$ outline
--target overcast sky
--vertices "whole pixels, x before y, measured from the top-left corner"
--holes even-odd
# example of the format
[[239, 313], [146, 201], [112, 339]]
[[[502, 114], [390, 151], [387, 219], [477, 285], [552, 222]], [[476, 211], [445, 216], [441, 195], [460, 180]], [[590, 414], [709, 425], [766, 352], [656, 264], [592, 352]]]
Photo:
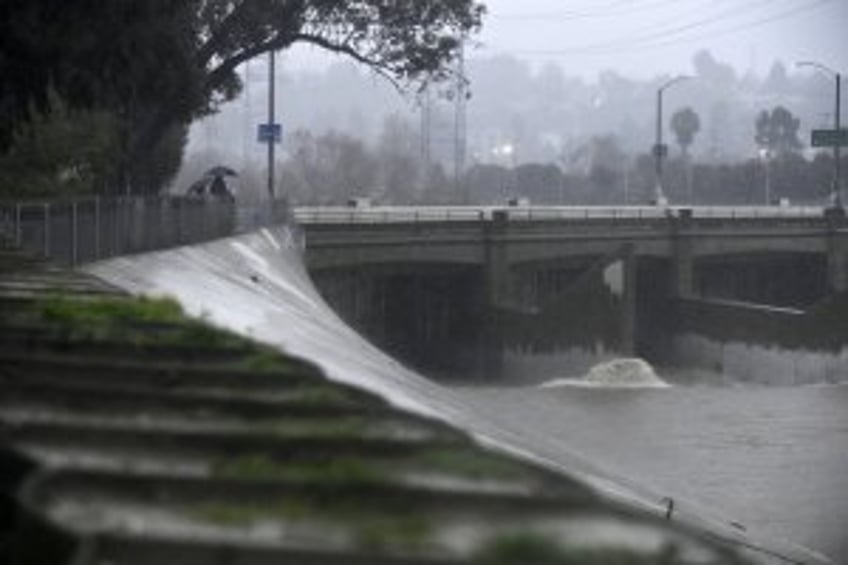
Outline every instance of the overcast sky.
[[[752, 69], [762, 75], [777, 58], [790, 65], [799, 60], [814, 60], [848, 74], [848, 0], [485, 0], [488, 10], [483, 32], [474, 39], [481, 44], [470, 52], [470, 56], [508, 54], [539, 64], [549, 61], [559, 62], [568, 74], [576, 74], [591, 80], [607, 68], [637, 78], [691, 71], [692, 56], [700, 49], [709, 49], [719, 60], [731, 62], [741, 73]], [[289, 67], [312, 65], [324, 60], [298, 49], [286, 57]]]
[[700, 49], [709, 49], [718, 59], [730, 62], [742, 72], [752, 69], [762, 73], [778, 58], [791, 65], [794, 61], [812, 59], [848, 73], [848, 0], [488, 0], [489, 15], [483, 32], [478, 39], [483, 44], [478, 53], [506, 53], [538, 62], [554, 59], [574, 73], [590, 78], [601, 70], [610, 68], [632, 76], [646, 77], [661, 73], [685, 72], [691, 70], [692, 55]]

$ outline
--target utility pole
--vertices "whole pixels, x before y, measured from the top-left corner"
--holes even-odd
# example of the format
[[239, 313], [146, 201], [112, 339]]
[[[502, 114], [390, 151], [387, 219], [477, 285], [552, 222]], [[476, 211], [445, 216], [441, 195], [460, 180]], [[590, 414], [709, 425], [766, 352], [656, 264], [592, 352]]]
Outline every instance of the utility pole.
[[432, 101], [429, 83], [422, 88], [420, 101], [421, 113], [421, 157], [424, 168], [425, 176], [429, 176], [432, 164], [432, 144], [431, 140], [432, 126]]
[[[833, 207], [838, 210], [843, 210], [843, 204], [841, 190], [841, 146], [844, 142], [841, 127], [841, 73], [838, 72], [820, 63], [811, 61], [802, 61], [795, 64], [799, 67], [809, 66], [815, 68], [834, 78], [835, 82], [835, 106], [834, 117], [835, 121], [833, 133], [826, 130], [818, 132], [813, 132], [812, 146], [832, 145], [834, 164], [834, 170], [831, 195]], [[832, 138], [819, 145], [815, 133], [831, 134]]]
[[273, 49], [269, 51], [269, 72], [268, 103], [268, 128], [270, 129], [267, 141], [268, 164], [267, 162], [268, 172], [267, 188], [269, 197], [273, 201], [275, 194], [274, 186], [275, 182], [275, 135], [274, 131], [275, 117], [275, 52]]
[[461, 190], [461, 178], [464, 173], [467, 147], [467, 132], [466, 107], [468, 91], [465, 73], [465, 39], [463, 36], [460, 40], [455, 91], [454, 143], [454, 173], [457, 192]]
[[250, 90], [250, 62], [249, 60], [244, 63], [243, 93], [242, 94], [244, 103], [243, 110], [243, 128], [242, 167], [246, 170], [250, 168], [251, 156], [251, 152], [254, 142], [252, 126], [253, 126], [253, 120], [251, 107]]
[[[834, 167], [834, 206], [838, 208], [842, 208], [841, 188], [841, 166], [840, 143], [836, 143], [833, 149], [835, 162]], [[835, 75], [836, 90], [835, 91], [835, 130], [840, 133], [841, 123], [841, 74], [837, 72]]]

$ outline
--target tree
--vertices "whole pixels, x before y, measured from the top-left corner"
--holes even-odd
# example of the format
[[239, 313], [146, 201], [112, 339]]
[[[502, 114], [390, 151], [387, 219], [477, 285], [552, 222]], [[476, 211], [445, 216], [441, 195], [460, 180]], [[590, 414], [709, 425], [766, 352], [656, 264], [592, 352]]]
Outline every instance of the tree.
[[568, 164], [570, 169], [575, 168], [581, 169], [585, 172], [593, 190], [590, 198], [596, 203], [613, 201], [618, 195], [614, 194], [623, 175], [624, 169], [627, 165], [627, 157], [617, 136], [613, 134], [595, 136], [563, 158], [563, 162]]
[[162, 0], [93, 2], [89, 0], [7, 0], [0, 11], [0, 76], [4, 77], [0, 92], [0, 151], [7, 150], [15, 124], [26, 119], [26, 106], [33, 102], [41, 109], [46, 108], [46, 91], [50, 84], [73, 107], [108, 109], [123, 123], [126, 182], [131, 182], [133, 164], [143, 160], [173, 128], [217, 109], [220, 104], [237, 96], [241, 85], [235, 70], [240, 64], [269, 51], [284, 50], [299, 42], [350, 57], [397, 81], [412, 81], [446, 74], [447, 63], [456, 55], [461, 38], [479, 28], [484, 7], [473, 0], [356, 0], [345, 2], [325, 0]]
[[681, 148], [686, 172], [686, 182], [688, 198], [691, 204], [693, 197], [693, 183], [691, 163], [689, 148], [693, 142], [696, 134], [700, 129], [700, 120], [698, 114], [690, 107], [686, 107], [676, 111], [671, 118], [671, 127], [675, 134], [678, 144]]
[[680, 147], [683, 154], [688, 156], [688, 149], [693, 142], [696, 135], [700, 129], [700, 120], [697, 113], [689, 107], [685, 107], [676, 111], [671, 118], [671, 127], [676, 137], [677, 142]]
[[340, 204], [349, 198], [355, 196], [367, 196], [371, 194], [377, 178], [377, 162], [362, 142], [345, 134], [332, 131], [316, 137], [306, 131], [300, 130], [292, 135], [291, 159], [284, 165], [283, 173], [289, 191], [300, 203], [331, 204]]
[[562, 192], [563, 186], [563, 174], [555, 164], [525, 163], [517, 167], [515, 171], [519, 195], [527, 197], [534, 203], [562, 204], [563, 196]]
[[54, 195], [61, 192], [72, 193], [89, 193], [98, 190], [101, 184], [107, 181], [115, 166], [117, 133], [115, 120], [107, 113], [81, 110], [69, 110], [66, 104], [56, 93], [50, 91], [48, 109], [42, 112], [32, 108], [28, 121], [22, 123], [13, 133], [9, 149], [0, 159], [0, 194], [32, 197]]
[[420, 169], [419, 164], [419, 141], [413, 127], [403, 118], [397, 115], [391, 115], [385, 120], [378, 144], [377, 153], [381, 174], [381, 183], [384, 190], [386, 199], [392, 204], [411, 204], [415, 202], [418, 196], [419, 182]]
[[771, 112], [764, 110], [758, 116], [755, 123], [755, 141], [760, 148], [767, 150], [769, 154], [778, 157], [800, 150], [803, 146], [798, 134], [800, 126], [800, 119], [794, 117], [791, 112], [781, 106], [774, 108]]

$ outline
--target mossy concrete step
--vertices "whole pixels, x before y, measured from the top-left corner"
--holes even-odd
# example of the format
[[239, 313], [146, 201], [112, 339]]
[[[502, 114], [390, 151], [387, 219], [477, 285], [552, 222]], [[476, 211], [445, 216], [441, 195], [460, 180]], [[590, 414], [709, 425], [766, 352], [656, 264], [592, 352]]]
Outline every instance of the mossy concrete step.
[[338, 457], [344, 455], [365, 455], [389, 457], [407, 456], [421, 449], [440, 450], [458, 445], [456, 439], [439, 437], [416, 441], [401, 438], [316, 435], [306, 434], [292, 437], [266, 430], [225, 432], [220, 431], [114, 428], [40, 422], [26, 423], [12, 423], [6, 422], [0, 430], [0, 439], [8, 445], [24, 450], [27, 446], [60, 449], [67, 446], [108, 451], [132, 452], [151, 456], [168, 453], [206, 457], [217, 456], [233, 458], [261, 454], [279, 461], [303, 458]]
[[[0, 328], [0, 338], [6, 333], [25, 336], [34, 339], [45, 339], [57, 336], [70, 341], [91, 340], [113, 340], [142, 345], [192, 345], [198, 347], [239, 347], [257, 350], [261, 347], [245, 338], [217, 330], [197, 321], [173, 321], [122, 319], [118, 320], [88, 320], [80, 321], [52, 319], [44, 313], [44, 303], [32, 302], [32, 307], [14, 311], [3, 319], [3, 324]], [[269, 348], [260, 348], [266, 352]]]
[[136, 343], [114, 339], [101, 339], [84, 337], [62, 336], [63, 330], [55, 330], [40, 332], [31, 328], [5, 327], [0, 330], [0, 356], [17, 353], [74, 355], [90, 360], [109, 360], [115, 362], [128, 359], [163, 362], [174, 362], [204, 364], [219, 363], [231, 363], [248, 358], [254, 353], [243, 347], [232, 347], [146, 343]]
[[[15, 320], [25, 315], [34, 313], [43, 303], [45, 299], [53, 296], [57, 293], [38, 293], [22, 291], [7, 291], [0, 294], [0, 313], [4, 314], [0, 316], [0, 320], [5, 319]], [[85, 291], [78, 291], [74, 292], [75, 299], [82, 303], [100, 300], [104, 298], [114, 298], [120, 296], [108, 290], [93, 289], [89, 289]]]
[[285, 548], [275, 544], [232, 540], [201, 539], [149, 533], [140, 535], [121, 532], [109, 532], [86, 538], [79, 553], [92, 557], [97, 562], [118, 565], [140, 565], [163, 564], [196, 565], [224, 564], [231, 565], [280, 565], [284, 564], [303, 565], [462, 565], [468, 561], [442, 556], [404, 556], [378, 553], [374, 551], [334, 551], [327, 549], [310, 551], [296, 548]]
[[19, 406], [14, 408], [0, 408], [0, 422], [8, 427], [35, 425], [44, 425], [57, 427], [102, 429], [153, 432], [183, 431], [192, 433], [249, 434], [269, 434], [281, 438], [345, 438], [373, 440], [387, 439], [415, 443], [430, 443], [436, 441], [467, 441], [467, 436], [445, 426], [401, 413], [387, 413], [382, 418], [375, 415], [366, 417], [278, 418], [263, 420], [254, 420], [180, 416], [176, 417], [150, 416], [146, 414], [116, 413], [103, 416], [84, 412], [64, 410], [37, 410]]
[[0, 277], [0, 296], [7, 292], [24, 291], [35, 294], [46, 294], [66, 292], [86, 292], [95, 291], [118, 294], [118, 291], [104, 284], [98, 284], [85, 278], [69, 277], [61, 280], [49, 275], [39, 275], [34, 273], [27, 276], [6, 276]]
[[404, 510], [411, 513], [448, 511], [490, 516], [494, 514], [518, 516], [534, 513], [552, 513], [584, 511], [592, 507], [602, 507], [601, 513], [627, 516], [631, 514], [612, 506], [604, 506], [588, 488], [557, 489], [547, 493], [510, 491], [483, 492], [476, 490], [438, 488], [422, 484], [415, 485], [385, 480], [381, 477], [344, 476], [330, 471], [323, 473], [319, 468], [308, 478], [279, 477], [275, 478], [196, 477], [138, 473], [60, 469], [43, 474], [25, 487], [25, 499], [29, 505], [42, 505], [65, 495], [138, 503], [160, 502], [164, 505], [224, 504], [249, 508], [275, 505], [280, 499], [301, 498], [323, 505], [341, 505], [366, 510], [377, 507]]
[[[65, 289], [71, 291], [78, 289], [98, 289], [117, 294], [121, 293], [121, 290], [106, 282], [82, 272], [40, 265], [25, 269], [20, 269], [0, 271], [0, 283], [13, 283], [28, 284], [35, 288]], [[39, 265], [35, 261], [32, 265]]]
[[366, 406], [349, 403], [330, 402], [263, 399], [227, 398], [220, 395], [208, 395], [181, 393], [149, 392], [117, 387], [107, 388], [101, 385], [87, 386], [58, 383], [31, 383], [6, 381], [0, 383], [4, 393], [0, 400], [0, 405], [6, 406], [59, 407], [76, 410], [86, 410], [97, 413], [133, 412], [154, 415], [158, 413], [167, 414], [181, 413], [243, 418], [264, 419], [278, 417], [341, 417], [363, 415], [384, 415], [388, 409], [380, 406]]
[[343, 391], [348, 399], [370, 404], [382, 404], [382, 400], [370, 394], [349, 386], [341, 385], [330, 385], [311, 366], [288, 358], [280, 357], [278, 363], [269, 370], [252, 370], [247, 367], [223, 363], [155, 361], [139, 361], [126, 357], [119, 360], [97, 359], [82, 355], [34, 354], [10, 353], [0, 351], [0, 379], [34, 382], [38, 379], [54, 379], [62, 383], [101, 384], [112, 387], [130, 386], [143, 386], [171, 391], [182, 387], [223, 389], [232, 388], [235, 395], [245, 391], [270, 390], [285, 391], [304, 387], [331, 386], [336, 390]]
[[[553, 498], [449, 492], [366, 482], [334, 483], [292, 482], [288, 484], [234, 481], [214, 482], [198, 480], [162, 481], [154, 477], [130, 477], [124, 474], [50, 473], [27, 485], [22, 495], [25, 505], [85, 538], [120, 535], [142, 540], [167, 536], [185, 543], [186, 549], [208, 540], [249, 551], [259, 548], [303, 552], [317, 557], [338, 552], [353, 556], [380, 555], [409, 559], [438, 559], [464, 563], [535, 563], [532, 552], [522, 561], [475, 561], [478, 548], [507, 533], [529, 539], [545, 531], [568, 544], [580, 539], [579, 547], [601, 547], [604, 555], [623, 549], [633, 558], [599, 562], [643, 564], [666, 563], [730, 564], [734, 562], [685, 529], [614, 507], [582, 492], [567, 498]], [[672, 545], [678, 549], [663, 557]], [[571, 563], [560, 559], [550, 563]], [[594, 563], [578, 559], [574, 563]]]
[[150, 388], [100, 384], [84, 384], [64, 382], [60, 379], [14, 380], [0, 378], [0, 385], [5, 390], [0, 405], [58, 406], [79, 410], [90, 409], [96, 412], [134, 411], [154, 414], [159, 410], [166, 412], [182, 411], [259, 418], [297, 416], [302, 417], [372, 415], [383, 415], [390, 411], [388, 407], [380, 405], [367, 405], [350, 399], [328, 386], [295, 390], [289, 395], [275, 397], [256, 392], [233, 394], [228, 390], [211, 391], [183, 390], [168, 391]]

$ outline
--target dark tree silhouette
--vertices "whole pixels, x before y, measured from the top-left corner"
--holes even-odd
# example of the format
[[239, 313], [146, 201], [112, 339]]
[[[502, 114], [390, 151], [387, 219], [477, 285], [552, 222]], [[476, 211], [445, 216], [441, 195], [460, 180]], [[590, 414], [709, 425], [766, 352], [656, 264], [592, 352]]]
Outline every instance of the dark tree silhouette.
[[680, 147], [683, 154], [688, 156], [688, 150], [700, 128], [700, 119], [697, 113], [689, 107], [685, 107], [676, 111], [671, 118], [671, 127], [676, 137], [677, 142]]
[[774, 108], [771, 112], [764, 110], [758, 116], [755, 123], [755, 141], [759, 147], [766, 149], [777, 158], [785, 155], [799, 151], [803, 146], [799, 136], [800, 120], [792, 115], [790, 111], [781, 106]]

